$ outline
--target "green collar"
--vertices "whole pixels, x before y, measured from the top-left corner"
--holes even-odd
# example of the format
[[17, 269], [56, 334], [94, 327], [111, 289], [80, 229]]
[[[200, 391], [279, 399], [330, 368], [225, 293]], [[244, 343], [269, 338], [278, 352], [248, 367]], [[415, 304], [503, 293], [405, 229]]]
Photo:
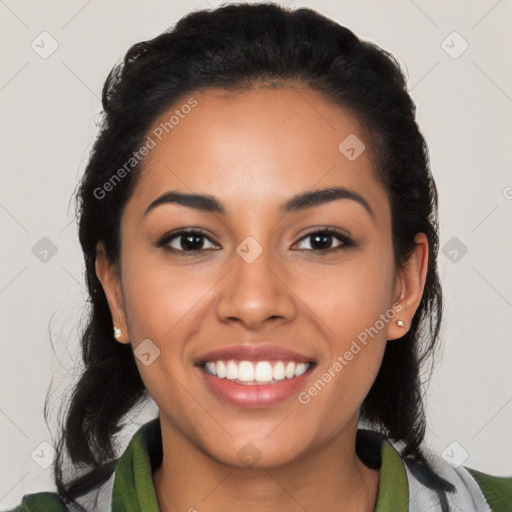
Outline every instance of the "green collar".
[[375, 512], [407, 512], [409, 509], [409, 495], [407, 477], [402, 459], [397, 451], [388, 440], [384, 440], [381, 446], [381, 463], [380, 478], [377, 502]]
[[[159, 417], [143, 425], [135, 434], [119, 461], [116, 467], [112, 498], [112, 510], [123, 510], [127, 512], [159, 512], [159, 508], [152, 478], [152, 472], [161, 462], [161, 433]], [[407, 512], [409, 499], [406, 473], [401, 457], [394, 447], [387, 440], [383, 440], [380, 447], [381, 461], [379, 490], [375, 512]]]

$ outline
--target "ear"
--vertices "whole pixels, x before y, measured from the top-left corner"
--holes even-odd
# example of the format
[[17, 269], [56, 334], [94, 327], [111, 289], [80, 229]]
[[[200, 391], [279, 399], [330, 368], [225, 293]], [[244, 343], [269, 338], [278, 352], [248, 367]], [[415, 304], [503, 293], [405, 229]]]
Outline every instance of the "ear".
[[117, 267], [110, 262], [106, 254], [103, 243], [99, 242], [97, 246], [95, 266], [97, 276], [102, 285], [104, 291], [106, 295], [114, 325], [117, 328], [121, 328], [121, 334], [117, 339], [112, 335], [115, 340], [127, 345], [130, 341], [128, 330], [120, 277]]
[[[395, 283], [395, 302], [400, 304], [401, 308], [395, 307], [396, 314], [392, 321], [388, 330], [387, 340], [391, 340], [398, 339], [408, 332], [413, 318], [422, 298], [428, 267], [428, 241], [425, 233], [418, 233], [415, 237], [415, 247], [411, 255], [407, 261], [399, 271]], [[401, 328], [397, 323], [398, 320], [402, 320], [405, 325]]]

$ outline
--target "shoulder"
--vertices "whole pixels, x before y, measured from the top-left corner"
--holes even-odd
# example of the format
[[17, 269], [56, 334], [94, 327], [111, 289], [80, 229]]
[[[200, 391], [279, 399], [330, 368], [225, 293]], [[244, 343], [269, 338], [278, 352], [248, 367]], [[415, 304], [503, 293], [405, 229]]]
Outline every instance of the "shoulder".
[[470, 512], [512, 512], [512, 476], [498, 476], [487, 474], [472, 468], [458, 464], [451, 464], [436, 451], [425, 447], [421, 452], [424, 461], [410, 455], [404, 457], [401, 451], [401, 446], [386, 438], [383, 447], [390, 448], [386, 451], [382, 449], [383, 461], [387, 463], [387, 468], [397, 473], [405, 472], [408, 501], [408, 509], [412, 512], [429, 512], [443, 510], [448, 510]]
[[478, 485], [492, 511], [493, 512], [512, 512], [512, 476], [496, 476], [484, 473], [466, 466], [465, 468]]
[[141, 426], [133, 436], [120, 459], [116, 459], [107, 463], [98, 470], [94, 470], [94, 477], [89, 473], [80, 477], [73, 482], [75, 489], [74, 498], [78, 507], [74, 504], [68, 504], [55, 492], [39, 492], [23, 496], [21, 503], [16, 508], [7, 510], [0, 510], [0, 512], [74, 512], [81, 507], [89, 512], [93, 510], [103, 512], [111, 509], [113, 505], [113, 491], [117, 475], [122, 482], [118, 484], [122, 489], [121, 496], [123, 506], [128, 498], [124, 495], [127, 490], [123, 486], [127, 482], [136, 484], [134, 480], [142, 470], [147, 480], [151, 481], [151, 464], [159, 461], [161, 457], [161, 436], [159, 419], [155, 418]]
[[443, 485], [428, 483], [419, 472], [414, 470], [412, 466], [405, 465], [408, 481], [411, 510], [419, 510], [424, 511], [439, 510], [440, 505], [442, 510], [452, 510], [468, 512], [512, 512], [512, 476], [502, 477], [487, 474], [465, 466], [452, 466], [439, 457], [430, 457], [429, 462], [436, 475], [446, 483], [452, 486], [452, 490], [442, 491]]
[[69, 510], [62, 500], [60, 498], [58, 494], [50, 492], [40, 492], [26, 495], [22, 498], [21, 504], [14, 508], [4, 512], [56, 512], [67, 511]]

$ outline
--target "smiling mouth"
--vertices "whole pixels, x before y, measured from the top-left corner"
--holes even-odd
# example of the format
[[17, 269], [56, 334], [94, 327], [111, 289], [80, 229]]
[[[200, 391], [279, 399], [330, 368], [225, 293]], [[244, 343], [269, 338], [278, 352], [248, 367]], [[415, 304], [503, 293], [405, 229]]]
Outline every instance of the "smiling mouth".
[[314, 362], [305, 363], [286, 360], [271, 361], [265, 360], [260, 361], [236, 360], [218, 360], [203, 363], [200, 367], [206, 373], [219, 379], [223, 379], [237, 384], [246, 385], [267, 385], [276, 384], [283, 381], [292, 380], [301, 376], [312, 369], [315, 364]]

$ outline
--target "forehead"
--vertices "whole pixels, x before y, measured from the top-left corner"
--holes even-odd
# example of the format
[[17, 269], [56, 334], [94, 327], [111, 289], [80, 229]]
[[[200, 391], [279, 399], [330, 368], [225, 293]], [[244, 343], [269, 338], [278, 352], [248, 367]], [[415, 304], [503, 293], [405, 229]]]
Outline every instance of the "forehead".
[[356, 118], [345, 109], [325, 99], [318, 93], [300, 85], [274, 88], [257, 88], [242, 92], [233, 92], [222, 89], [212, 89], [185, 95], [156, 120], [147, 134], [155, 144], [144, 161], [134, 200], [143, 208], [161, 194], [170, 190], [213, 195], [221, 199], [229, 215], [230, 205], [252, 205], [270, 208], [283, 203], [291, 196], [309, 190], [333, 186], [342, 186], [362, 194], [377, 207], [387, 200], [386, 192], [374, 173], [370, 143]]

